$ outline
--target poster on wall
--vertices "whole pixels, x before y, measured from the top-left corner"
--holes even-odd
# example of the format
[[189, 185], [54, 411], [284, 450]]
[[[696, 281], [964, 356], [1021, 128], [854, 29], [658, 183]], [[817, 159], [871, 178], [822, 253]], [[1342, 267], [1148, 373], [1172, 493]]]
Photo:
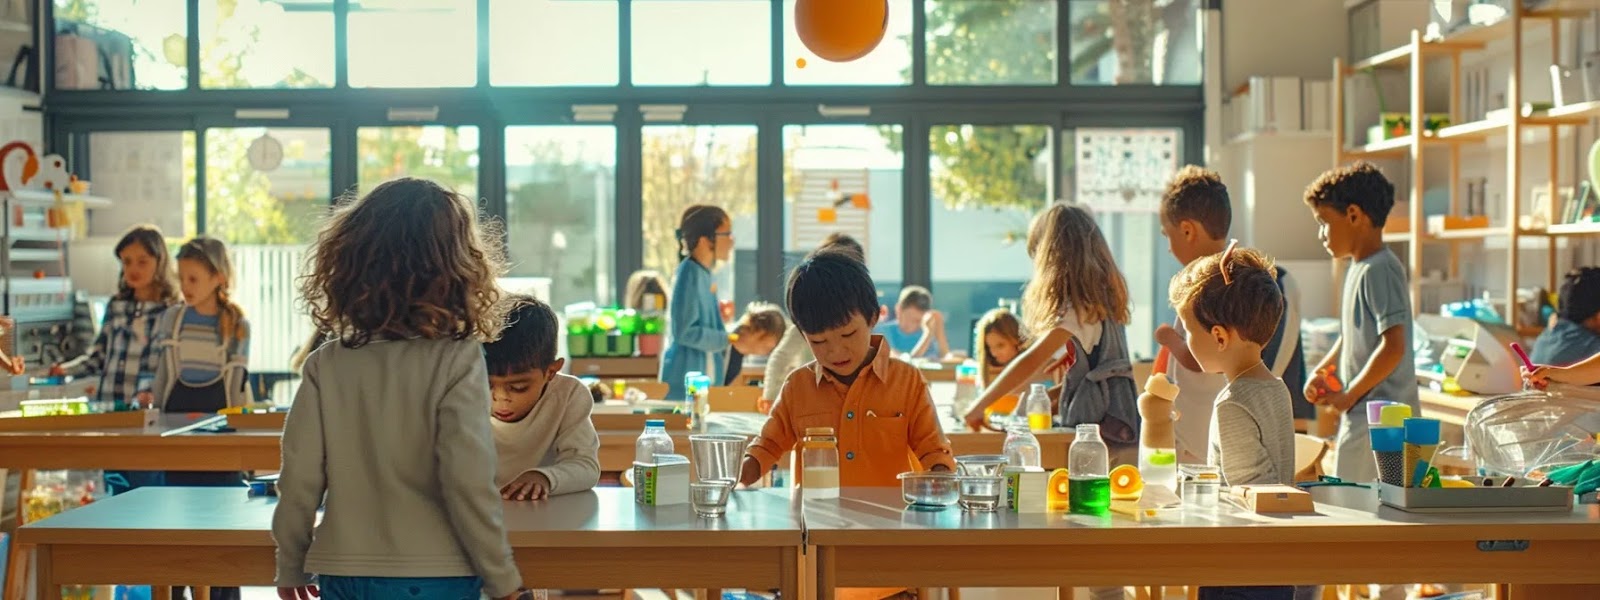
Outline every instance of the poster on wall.
[[1079, 128], [1075, 135], [1075, 164], [1076, 200], [1091, 207], [1097, 212], [1157, 212], [1162, 192], [1169, 178], [1178, 167], [1180, 132], [1174, 129]]

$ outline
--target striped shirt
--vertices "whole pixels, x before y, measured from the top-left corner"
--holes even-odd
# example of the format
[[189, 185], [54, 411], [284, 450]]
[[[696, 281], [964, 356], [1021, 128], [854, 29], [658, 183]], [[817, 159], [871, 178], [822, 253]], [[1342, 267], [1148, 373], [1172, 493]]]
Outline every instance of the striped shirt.
[[170, 305], [163, 302], [143, 302], [125, 299], [112, 299], [107, 306], [100, 329], [88, 353], [62, 365], [67, 374], [77, 377], [99, 374], [100, 378], [95, 395], [98, 402], [126, 403], [140, 390], [140, 377], [153, 378], [158, 367], [159, 351], [153, 342], [159, 322]]
[[1210, 426], [1211, 430], [1210, 457], [1211, 463], [1218, 466], [1227, 485], [1277, 484], [1292, 485], [1294, 474], [1294, 429], [1290, 394], [1281, 379], [1241, 377], [1228, 384], [1216, 398]]

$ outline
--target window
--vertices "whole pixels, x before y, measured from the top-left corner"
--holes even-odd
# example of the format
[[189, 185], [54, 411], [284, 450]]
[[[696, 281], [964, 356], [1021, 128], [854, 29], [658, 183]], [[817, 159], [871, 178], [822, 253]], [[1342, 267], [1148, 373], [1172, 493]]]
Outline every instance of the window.
[[1166, 3], [1130, 2], [1123, 0], [1071, 0], [1069, 8], [1071, 23], [1071, 83], [1081, 85], [1197, 85], [1201, 83], [1202, 62], [1198, 22], [1198, 3], [1194, 0], [1175, 0]]
[[1154, 357], [1153, 331], [1157, 324], [1174, 322], [1175, 314], [1168, 301], [1168, 283], [1181, 267], [1171, 255], [1160, 232], [1158, 205], [1166, 182], [1181, 163], [1182, 132], [1174, 128], [1080, 128], [1063, 133], [1063, 160], [1069, 196], [1091, 207], [1128, 285], [1133, 318], [1127, 329], [1130, 353], [1135, 356]]
[[927, 83], [934, 85], [1054, 85], [1057, 81], [1057, 4], [1055, 0], [926, 0], [926, 41]]
[[771, 83], [771, 11], [775, 6], [767, 0], [640, 0], [632, 3], [632, 83], [646, 86], [682, 86], [767, 85]]
[[814, 56], [804, 45], [798, 36], [794, 23], [794, 8], [797, 0], [785, 0], [784, 8], [785, 36], [783, 49], [785, 65], [784, 83], [791, 85], [905, 85], [911, 83], [911, 44], [913, 3], [909, 0], [889, 0], [886, 32], [878, 46], [865, 56], [846, 63], [834, 63]]
[[183, 0], [55, 0], [55, 39], [56, 88], [73, 90], [134, 89], [173, 90], [187, 88], [187, 2]]
[[[642, 133], [642, 218], [644, 253], [644, 268], [656, 270], [670, 278], [679, 263], [679, 245], [675, 234], [682, 211], [690, 205], [705, 204], [722, 207], [732, 217], [735, 248], [733, 263], [718, 271], [718, 294], [725, 300], [748, 300], [754, 296], [754, 277], [736, 277], [743, 267], [753, 268], [755, 260], [741, 260], [741, 256], [752, 256], [755, 246], [756, 151], [757, 127], [743, 125], [673, 125], [644, 127]], [[743, 291], [735, 292], [736, 284], [744, 284]]]
[[929, 135], [932, 214], [931, 249], [932, 293], [935, 307], [946, 315], [946, 335], [953, 349], [972, 353], [973, 325], [985, 312], [1004, 303], [1013, 304], [1020, 299], [1023, 286], [1031, 277], [1034, 270], [1025, 245], [1032, 217], [1051, 202], [1052, 127], [1044, 125], [950, 125], [932, 127]]
[[330, 135], [327, 129], [259, 128], [218, 128], [206, 130], [206, 179], [205, 232], [230, 244], [261, 245], [299, 245], [314, 240], [317, 226], [330, 204]]
[[[864, 246], [868, 266], [879, 289], [880, 302], [899, 290], [903, 276], [903, 156], [899, 150], [901, 127], [865, 125], [789, 125], [783, 129], [785, 165], [784, 253], [786, 273], [830, 234], [837, 232], [853, 236]], [[855, 194], [866, 194], [866, 209], [852, 201]]]
[[619, 82], [619, 12], [616, 0], [490, 0], [490, 80], [494, 86], [613, 86]]
[[550, 303], [557, 307], [584, 301], [602, 301], [613, 296], [615, 173], [617, 149], [615, 128], [609, 126], [525, 126], [505, 129], [507, 194], [505, 219], [511, 276], [549, 277], [552, 281]]
[[369, 190], [377, 184], [400, 177], [415, 177], [433, 180], [477, 200], [478, 186], [478, 128], [469, 126], [455, 127], [432, 125], [434, 126], [364, 127], [358, 129], [358, 184], [362, 190]]
[[348, 27], [349, 78], [351, 87], [469, 87], [476, 84], [477, 47], [476, 3], [453, 0], [351, 0]]
[[200, 58], [201, 87], [215, 89], [263, 88], [324, 88], [333, 86], [335, 75], [334, 22], [331, 9], [289, 8], [295, 5], [271, 0], [203, 0], [199, 4]]

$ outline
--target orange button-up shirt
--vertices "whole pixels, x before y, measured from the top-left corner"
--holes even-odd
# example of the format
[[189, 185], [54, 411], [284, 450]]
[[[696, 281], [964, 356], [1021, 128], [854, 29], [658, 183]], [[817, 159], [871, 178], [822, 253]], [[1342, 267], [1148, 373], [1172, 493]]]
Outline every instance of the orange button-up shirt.
[[794, 449], [808, 427], [833, 427], [837, 435], [841, 487], [899, 487], [898, 474], [908, 471], [924, 471], [938, 465], [955, 470], [950, 444], [940, 427], [926, 381], [916, 367], [891, 357], [892, 352], [881, 335], [871, 338], [878, 354], [857, 376], [853, 384], [847, 385], [814, 361], [790, 373], [761, 433], [746, 451], [759, 462], [763, 472], [769, 471], [784, 453]]

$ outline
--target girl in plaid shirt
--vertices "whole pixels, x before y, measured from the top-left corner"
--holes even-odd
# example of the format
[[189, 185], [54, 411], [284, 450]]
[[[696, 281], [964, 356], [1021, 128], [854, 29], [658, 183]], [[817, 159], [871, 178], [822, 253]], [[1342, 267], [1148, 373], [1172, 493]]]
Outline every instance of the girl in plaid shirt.
[[141, 225], [130, 229], [114, 248], [122, 267], [118, 292], [108, 304], [100, 330], [88, 354], [51, 368], [51, 374], [77, 376], [97, 375], [101, 378], [93, 393], [98, 401], [112, 403], [121, 411], [136, 402], [138, 393], [149, 389], [158, 365], [159, 352], [152, 341], [158, 322], [169, 306], [177, 302], [177, 290], [171, 258], [162, 233], [155, 226]]

